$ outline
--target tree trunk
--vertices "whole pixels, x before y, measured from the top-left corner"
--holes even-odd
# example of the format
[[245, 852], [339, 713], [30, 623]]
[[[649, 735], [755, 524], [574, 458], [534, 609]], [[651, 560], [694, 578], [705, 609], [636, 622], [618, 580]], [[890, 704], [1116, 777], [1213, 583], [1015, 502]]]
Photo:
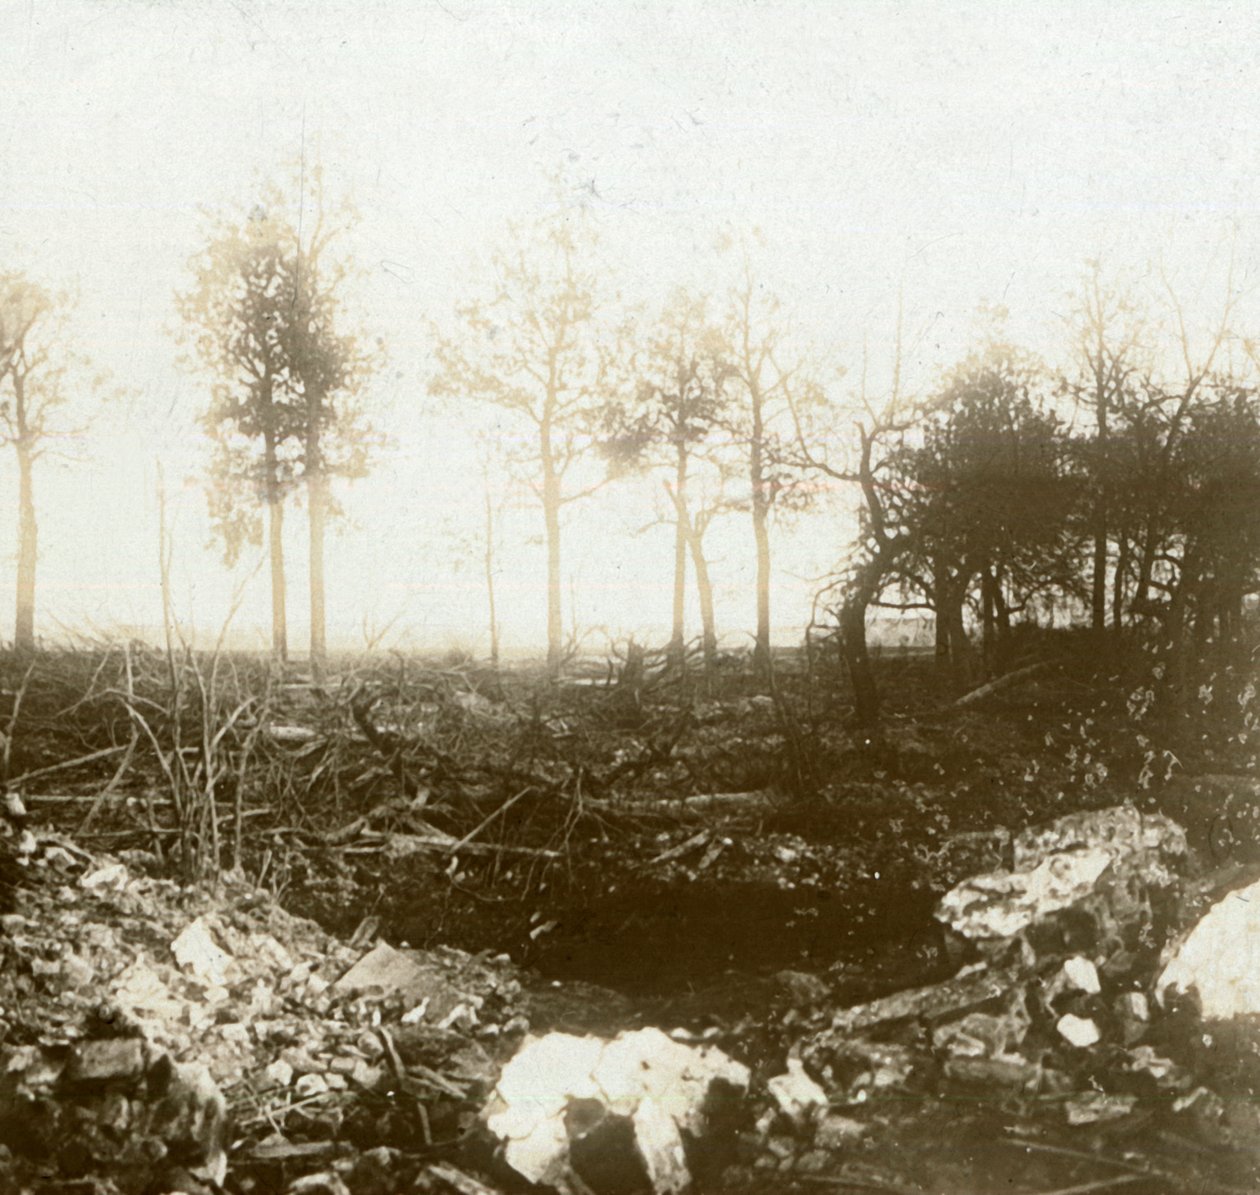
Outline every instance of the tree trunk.
[[1112, 620], [1113, 634], [1119, 636], [1123, 630], [1125, 578], [1130, 560], [1130, 545], [1127, 530], [1121, 528], [1117, 534], [1117, 556], [1116, 567], [1112, 588]]
[[1094, 500], [1096, 504], [1094, 513], [1092, 574], [1091, 579], [1091, 626], [1096, 635], [1101, 636], [1105, 632], [1107, 620], [1107, 573], [1109, 498], [1108, 471], [1108, 415], [1106, 382], [1101, 376], [1097, 376], [1095, 397], [1097, 414], [1097, 430], [1094, 461]]
[[487, 590], [490, 648], [490, 658], [492, 666], [498, 668], [500, 660], [499, 628], [497, 620], [494, 578], [494, 512], [488, 482], [484, 493], [485, 517], [485, 533], [484, 572]]
[[1107, 543], [1106, 511], [1102, 494], [1098, 493], [1095, 497], [1099, 507], [1095, 513], [1095, 520], [1091, 588], [1091, 628], [1099, 636], [1105, 631], [1107, 611]]
[[685, 662], [685, 628], [684, 624], [685, 582], [687, 559], [687, 530], [682, 517], [686, 502], [687, 454], [685, 446], [680, 443], [677, 447], [677, 459], [674, 484], [676, 499], [672, 622], [669, 656], [674, 668], [681, 670]]
[[757, 591], [757, 624], [754, 654], [754, 665], [758, 676], [769, 677], [771, 662], [770, 635], [770, 589], [771, 561], [768, 528], [768, 508], [766, 503], [754, 500], [754, 530], [757, 559], [756, 587]]
[[751, 404], [752, 425], [749, 443], [749, 473], [751, 496], [751, 512], [756, 552], [756, 633], [753, 659], [755, 674], [764, 680], [770, 676], [770, 580], [771, 564], [768, 525], [770, 499], [763, 467], [764, 435], [762, 400], [759, 384], [754, 381], [749, 384]]
[[945, 614], [948, 605], [947, 588], [944, 566], [937, 561], [933, 566], [932, 589], [932, 603], [934, 610], [934, 667], [937, 674], [942, 680], [948, 676], [950, 664], [950, 638], [948, 622]]
[[878, 723], [880, 710], [879, 694], [870, 660], [865, 631], [866, 614], [876, 582], [883, 574], [883, 564], [877, 558], [860, 568], [852, 586], [846, 591], [839, 617], [839, 624], [842, 654], [849, 674], [854, 696], [854, 723], [862, 727], [873, 727]]
[[273, 496], [268, 503], [269, 542], [272, 601], [272, 650], [277, 659], [283, 662], [287, 660], [287, 635], [286, 590], [283, 549], [283, 505], [280, 498]]
[[326, 628], [325, 570], [324, 556], [326, 513], [326, 501], [323, 475], [310, 475], [308, 480], [309, 530], [310, 545], [309, 578], [310, 602], [310, 659], [313, 678], [318, 681], [322, 678], [327, 661]]
[[267, 503], [272, 611], [272, 652], [280, 662], [287, 661], [287, 634], [286, 591], [283, 546], [283, 498], [280, 491], [274, 435], [269, 429], [264, 436], [264, 460], [266, 471]]
[[948, 643], [951, 679], [958, 690], [964, 691], [973, 686], [975, 675], [974, 662], [971, 644], [966, 632], [963, 613], [967, 587], [963, 581], [955, 577], [941, 587], [937, 613], [938, 620], [943, 620]]
[[1190, 616], [1200, 581], [1197, 571], [1197, 558], [1192, 546], [1188, 544], [1184, 551], [1180, 576], [1169, 601], [1164, 625], [1167, 655], [1164, 682], [1167, 704], [1170, 712], [1181, 713], [1188, 709], [1190, 693], [1194, 687], [1192, 682], [1193, 632]]
[[992, 676], [995, 668], [996, 644], [996, 583], [990, 567], [985, 566], [981, 572], [982, 644], [982, 654], [984, 672], [986, 679]]
[[700, 610], [702, 634], [702, 648], [706, 672], [711, 672], [716, 662], [716, 629], [712, 585], [706, 558], [703, 549], [703, 526], [698, 526], [691, 520], [685, 497], [673, 488], [666, 480], [664, 486], [675, 506], [676, 524], [682, 530], [686, 544], [691, 556]]
[[31, 651], [35, 647], [34, 622], [37, 551], [37, 527], [33, 491], [33, 461], [29, 443], [23, 438], [16, 443], [19, 471], [19, 544], [18, 548], [16, 621], [14, 644], [17, 651]]
[[547, 553], [547, 669], [552, 676], [559, 672], [563, 657], [563, 631], [562, 614], [560, 514], [561, 503], [560, 480], [555, 471], [549, 425], [544, 424], [542, 431], [541, 452], [543, 471], [542, 499]]
[[701, 534], [693, 528], [688, 537], [700, 608], [703, 656], [706, 670], [711, 672], [716, 663], [716, 635], [714, 606], [712, 585], [706, 558], [704, 554]]
[[992, 593], [995, 611], [995, 622], [997, 643], [1000, 650], [1009, 642], [1011, 630], [1011, 609], [1004, 591], [1004, 575], [1000, 567], [994, 576]]
[[322, 404], [318, 397], [308, 403], [307, 422], [306, 466], [309, 524], [310, 663], [313, 677], [316, 681], [322, 679], [327, 659], [326, 634], [325, 567], [324, 557], [326, 514], [326, 486], [320, 442], [320, 419]]

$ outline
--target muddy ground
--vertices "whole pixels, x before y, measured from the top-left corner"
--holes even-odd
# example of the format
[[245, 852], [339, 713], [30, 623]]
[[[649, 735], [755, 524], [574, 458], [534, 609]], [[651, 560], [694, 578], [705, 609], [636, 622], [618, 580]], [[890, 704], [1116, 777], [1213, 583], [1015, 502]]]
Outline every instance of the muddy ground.
[[[1260, 864], [1260, 789], [1249, 732], [1204, 710], [1169, 714], [1151, 703], [1142, 670], [1057, 646], [1058, 664], [1009, 689], [960, 707], [928, 656], [891, 654], [878, 662], [889, 714], [878, 734], [851, 728], [844, 684], [834, 663], [785, 652], [768, 691], [734, 658], [716, 676], [624, 675], [613, 661], [550, 682], [529, 669], [493, 671], [461, 661], [349, 661], [318, 683], [294, 669], [278, 679], [256, 661], [234, 661], [198, 687], [160, 655], [137, 647], [5, 662], [7, 772], [35, 821], [94, 851], [146, 851], [159, 873], [205, 885], [219, 866], [340, 939], [459, 949], [489, 960], [505, 954], [525, 978], [522, 1004], [532, 1029], [602, 1034], [648, 1025], [700, 1034], [766, 1078], [781, 1071], [792, 1046], [846, 1007], [950, 977], [963, 961], [933, 914], [940, 896], [963, 878], [1008, 864], [1013, 835], [1073, 811], [1130, 803], [1185, 826], [1197, 875]], [[1066, 1129], [1056, 1104], [985, 1089], [948, 1098], [911, 1087], [862, 1114], [878, 1126], [843, 1167], [773, 1176], [737, 1149], [705, 1189], [983, 1191], [1174, 1190], [1195, 1155], [1204, 1190], [1256, 1190], [1260, 1126], [1213, 1138], [1159, 1111]], [[1253, 1078], [1235, 1049], [1218, 1041], [1201, 1046], [1194, 1065], [1248, 1099]], [[210, 787], [201, 725], [240, 709]]]

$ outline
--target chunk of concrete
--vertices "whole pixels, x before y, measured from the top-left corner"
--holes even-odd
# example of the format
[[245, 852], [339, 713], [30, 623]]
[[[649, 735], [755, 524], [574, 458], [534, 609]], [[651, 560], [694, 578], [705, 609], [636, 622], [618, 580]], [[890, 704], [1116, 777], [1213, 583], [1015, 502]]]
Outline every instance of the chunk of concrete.
[[1224, 1020], [1260, 1013], [1260, 880], [1249, 886], [1230, 893], [1217, 903], [1171, 951], [1155, 985], [1155, 999], [1162, 1005], [1170, 992], [1195, 993], [1198, 999], [1201, 1015], [1207, 1020]]
[[528, 1038], [503, 1070], [483, 1114], [488, 1130], [503, 1143], [505, 1162], [530, 1182], [568, 1188], [573, 1170], [571, 1148], [577, 1136], [615, 1117], [628, 1124], [631, 1133], [623, 1135], [637, 1156], [634, 1160], [660, 1195], [674, 1195], [691, 1186], [683, 1142], [706, 1132], [706, 1103], [715, 1082], [746, 1090], [750, 1072], [717, 1049], [688, 1047], [653, 1028], [622, 1034], [611, 1041], [560, 1033]]
[[233, 958], [216, 943], [204, 918], [199, 917], [189, 924], [171, 943], [172, 954], [181, 968], [206, 985], [220, 987], [226, 985], [228, 967], [234, 962]]
[[331, 986], [334, 994], [344, 996], [360, 993], [399, 998], [410, 1007], [412, 1024], [421, 1020], [436, 1024], [452, 1013], [465, 998], [434, 966], [415, 953], [397, 949], [382, 940], [365, 954]]
[[988, 873], [963, 881], [942, 898], [935, 916], [963, 937], [974, 940], [1011, 938], [1034, 923], [1081, 901], [1094, 891], [1099, 879], [1112, 862], [1111, 852], [1098, 848], [1051, 853], [1030, 870]]
[[832, 1019], [831, 1033], [823, 1036], [843, 1038], [876, 1026], [901, 1020], [920, 1019], [933, 1020], [963, 1012], [1008, 993], [1019, 981], [1019, 974], [1015, 970], [978, 965], [938, 984], [907, 990], [837, 1012]]
[[820, 1110], [828, 1106], [828, 1098], [826, 1092], [805, 1070], [799, 1058], [789, 1058], [787, 1062], [788, 1072], [768, 1079], [767, 1087], [782, 1113], [790, 1119], [798, 1128], [802, 1128], [811, 1122]]
[[1098, 1123], [1104, 1123], [1124, 1118], [1132, 1112], [1138, 1103], [1138, 1097], [1130, 1094], [1116, 1094], [1097, 1091], [1088, 1091], [1071, 1097], [1064, 1105], [1067, 1120], [1070, 1125], [1077, 1126]]
[[74, 1091], [106, 1085], [123, 1085], [136, 1082], [143, 1076], [149, 1061], [145, 1042], [138, 1038], [114, 1038], [80, 1042], [73, 1048], [62, 1076], [62, 1083], [69, 1090]]
[[1102, 1039], [1098, 1026], [1092, 1019], [1079, 1017], [1073, 1014], [1065, 1014], [1056, 1024], [1056, 1028], [1060, 1035], [1073, 1046], [1084, 1048], [1097, 1044]]
[[1061, 972], [1065, 990], [1092, 995], [1101, 993], [1101, 986], [1097, 970], [1093, 962], [1083, 957], [1075, 956], [1065, 961]]
[[1021, 872], [1036, 866], [1052, 855], [1074, 849], [1103, 849], [1111, 855], [1117, 871], [1136, 875], [1152, 886], [1167, 886], [1188, 854], [1185, 830], [1163, 814], [1142, 813], [1131, 805], [1125, 804], [1099, 810], [1089, 810], [1065, 816], [1047, 824], [1026, 829], [1015, 838], [1012, 848], [1014, 869]]
[[1072, 815], [1022, 832], [1012, 844], [1013, 870], [988, 873], [963, 881], [941, 900], [936, 916], [962, 936], [980, 943], [1008, 938], [1104, 890], [1115, 905], [1112, 917], [1123, 922], [1142, 915], [1142, 894], [1146, 888], [1171, 885], [1186, 856], [1186, 837], [1181, 827], [1162, 815], [1141, 813], [1130, 805]]

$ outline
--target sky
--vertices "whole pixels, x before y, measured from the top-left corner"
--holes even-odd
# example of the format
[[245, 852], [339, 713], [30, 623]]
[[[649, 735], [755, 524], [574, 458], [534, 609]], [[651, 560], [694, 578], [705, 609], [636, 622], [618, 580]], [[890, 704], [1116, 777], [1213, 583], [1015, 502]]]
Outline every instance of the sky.
[[[849, 402], [865, 356], [870, 387], [886, 386], [899, 301], [903, 308], [906, 384], [923, 389], [975, 339], [981, 304], [1009, 309], [1008, 335], [1054, 360], [1086, 258], [1158, 295], [1166, 275], [1198, 333], [1211, 326], [1232, 276], [1241, 323], [1255, 316], [1260, 173], [1260, 25], [1248, 3], [835, 3], [828, 0], [567, 3], [471, 0], [0, 0], [0, 265], [74, 294], [71, 339], [111, 381], [74, 399], [93, 424], [67, 458], [45, 460], [37, 477], [41, 528], [38, 630], [48, 636], [154, 626], [159, 613], [156, 477], [164, 475], [174, 533], [174, 598], [181, 621], [204, 634], [221, 625], [238, 584], [245, 595], [234, 627], [261, 642], [268, 607], [265, 573], [227, 572], [212, 549], [200, 481], [207, 454], [195, 420], [207, 401], [207, 380], [181, 366], [174, 299], [206, 234], [206, 213], [246, 210], [266, 179], [285, 179], [298, 161], [321, 162], [330, 192], [352, 199], [362, 219], [343, 247], [363, 270], [353, 292], [354, 320], [381, 338], [389, 357], [365, 398], [393, 444], [371, 475], [343, 495], [349, 521], [329, 547], [330, 633], [335, 642], [479, 647], [485, 616], [478, 560], [482, 489], [461, 420], [431, 413], [432, 328], [449, 329], [455, 305], [485, 290], [509, 225], [572, 203], [588, 210], [601, 238], [601, 272], [610, 289], [653, 308], [679, 283], [722, 295], [733, 262], [714, 248], [722, 236], [756, 241], [757, 276], [779, 295], [793, 338], [815, 355], [837, 401]], [[565, 574], [578, 625], [660, 636], [668, 623], [670, 539], [641, 487], [619, 486], [571, 513]], [[831, 507], [778, 533], [774, 621], [787, 639], [808, 619], [813, 580], [842, 560], [851, 525], [842, 493]], [[507, 645], [522, 651], [540, 644], [545, 610], [541, 519], [526, 500], [512, 501], [501, 526], [499, 597]], [[712, 533], [721, 627], [737, 640], [752, 625], [752, 532], [734, 518]], [[15, 467], [0, 454], [0, 629], [13, 597]], [[301, 646], [305, 560], [298, 517], [289, 530], [291, 628]]]

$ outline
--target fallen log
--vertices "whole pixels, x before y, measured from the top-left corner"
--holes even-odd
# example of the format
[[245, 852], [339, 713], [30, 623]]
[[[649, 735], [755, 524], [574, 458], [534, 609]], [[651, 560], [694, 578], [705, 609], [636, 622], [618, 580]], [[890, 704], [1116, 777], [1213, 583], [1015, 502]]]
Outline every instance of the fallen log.
[[1012, 686], [1046, 669], [1059, 661], [1055, 660], [1043, 660], [1009, 672], [972, 690], [952, 703], [955, 708], [964, 708], [992, 694]]
[[15, 787], [33, 779], [57, 772], [74, 768], [118, 755], [128, 750], [127, 744], [95, 751], [83, 756], [32, 770], [7, 780], [8, 786]]
[[395, 850], [429, 850], [451, 854], [503, 855], [508, 854], [538, 858], [555, 859], [562, 857], [560, 852], [552, 849], [502, 844], [493, 844], [473, 842], [461, 842], [449, 837], [428, 837], [416, 835], [367, 832], [354, 845], [340, 846], [333, 848], [346, 853], [357, 854], [378, 853], [393, 846]]

